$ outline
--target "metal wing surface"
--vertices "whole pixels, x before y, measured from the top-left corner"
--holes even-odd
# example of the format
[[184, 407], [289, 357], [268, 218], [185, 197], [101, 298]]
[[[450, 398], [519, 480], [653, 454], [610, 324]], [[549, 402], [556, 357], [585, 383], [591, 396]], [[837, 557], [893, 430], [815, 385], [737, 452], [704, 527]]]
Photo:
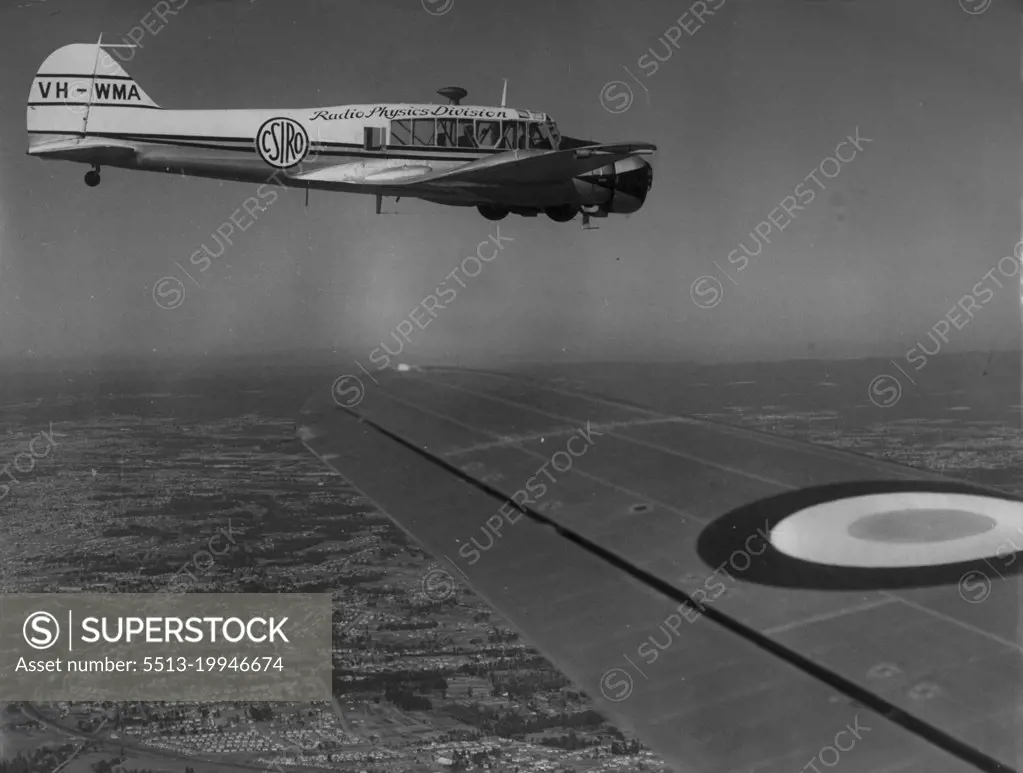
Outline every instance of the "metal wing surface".
[[[303, 409], [298, 432], [307, 446], [454, 571], [593, 699], [610, 720], [632, 731], [681, 771], [783, 773], [840, 766], [843, 773], [895, 771], [1012, 771], [1018, 764], [1020, 673], [1017, 578], [1010, 567], [981, 562], [905, 570], [831, 568], [787, 558], [767, 542], [771, 528], [796, 510], [845, 496], [925, 488], [938, 492], [1005, 496], [916, 470], [737, 427], [672, 415], [564, 387], [551, 380], [451, 368], [367, 373], [363, 387], [322, 388]], [[985, 571], [988, 582], [982, 603], [968, 603], [958, 580], [970, 571]]]
[[635, 154], [651, 154], [657, 147], [648, 143], [617, 143], [603, 145], [599, 144], [557, 151], [530, 151], [512, 150], [467, 163], [454, 169], [435, 169], [426, 162], [396, 167], [389, 160], [348, 162], [298, 175], [294, 178], [311, 182], [369, 186], [444, 188], [466, 184], [481, 185], [548, 184], [562, 182]]

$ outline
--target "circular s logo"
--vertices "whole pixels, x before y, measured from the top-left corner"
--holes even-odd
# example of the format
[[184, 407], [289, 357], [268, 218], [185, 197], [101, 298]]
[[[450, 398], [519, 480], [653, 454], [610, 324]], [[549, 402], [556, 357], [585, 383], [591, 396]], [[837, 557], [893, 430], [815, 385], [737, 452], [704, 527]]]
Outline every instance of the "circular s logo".
[[613, 668], [605, 671], [600, 680], [600, 688], [603, 695], [607, 700], [614, 702], [620, 702], [625, 700], [631, 695], [634, 688], [634, 682], [632, 677], [624, 668]]
[[433, 602], [437, 602], [445, 600], [451, 596], [455, 589], [455, 585], [454, 578], [445, 569], [435, 568], [429, 571], [423, 578], [421, 583], [423, 594], [426, 598]]
[[441, 16], [449, 12], [454, 7], [454, 0], [421, 0], [424, 10], [431, 15], [437, 16]]
[[958, 583], [959, 594], [961, 598], [969, 603], [980, 603], [986, 600], [990, 596], [992, 589], [992, 585], [991, 581], [986, 574], [980, 571], [974, 570], [968, 572], [961, 577]]
[[988, 10], [992, 3], [992, 0], [959, 0], [959, 4], [963, 11], [971, 15], [978, 15], [983, 13]]
[[690, 290], [690, 295], [695, 305], [702, 309], [708, 309], [713, 308], [719, 304], [723, 298], [723, 287], [720, 281], [716, 277], [704, 275], [696, 279], [692, 284]]
[[264, 161], [275, 168], [283, 169], [291, 167], [301, 162], [308, 153], [310, 142], [305, 128], [297, 121], [283, 116], [270, 119], [263, 123], [256, 134], [255, 143], [257, 152]]
[[335, 402], [338, 406], [346, 408], [353, 408], [361, 402], [365, 394], [365, 388], [361, 379], [353, 375], [347, 374], [337, 378], [332, 385], [332, 395]]
[[902, 391], [901, 383], [894, 377], [888, 374], [882, 374], [875, 377], [868, 386], [868, 397], [874, 405], [881, 408], [893, 407], [901, 399]]
[[634, 98], [631, 87], [626, 83], [622, 81], [610, 81], [603, 86], [600, 93], [600, 101], [605, 110], [612, 113], [619, 114], [628, 110], [632, 103]]
[[67, 85], [67, 91], [63, 100], [68, 110], [73, 113], [80, 114], [84, 114], [88, 109], [90, 94], [92, 89], [91, 82], [82, 80], [83, 81], [74, 81]]
[[23, 625], [23, 637], [28, 644], [35, 649], [40, 650], [48, 649], [57, 643], [60, 633], [60, 627], [56, 618], [48, 612], [38, 611], [28, 615]]
[[183, 304], [185, 297], [185, 291], [183, 283], [175, 277], [165, 277], [158, 280], [154, 285], [152, 291], [152, 295], [155, 302], [161, 309], [170, 310], [178, 308]]

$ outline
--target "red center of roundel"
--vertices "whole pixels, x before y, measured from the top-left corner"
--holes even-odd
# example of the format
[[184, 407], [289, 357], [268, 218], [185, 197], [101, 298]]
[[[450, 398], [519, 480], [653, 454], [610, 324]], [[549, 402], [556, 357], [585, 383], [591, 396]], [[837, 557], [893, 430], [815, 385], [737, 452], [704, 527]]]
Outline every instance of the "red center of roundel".
[[975, 512], [959, 510], [901, 510], [873, 514], [862, 517], [850, 524], [847, 531], [850, 536], [860, 539], [880, 542], [925, 543], [954, 540], [981, 534], [995, 528], [999, 523], [992, 518]]

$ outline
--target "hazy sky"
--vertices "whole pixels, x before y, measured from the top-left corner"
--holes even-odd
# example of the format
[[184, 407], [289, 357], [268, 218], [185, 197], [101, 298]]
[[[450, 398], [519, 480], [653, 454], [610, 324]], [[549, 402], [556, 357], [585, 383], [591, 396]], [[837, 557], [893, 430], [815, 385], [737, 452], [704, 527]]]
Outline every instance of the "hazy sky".
[[[148, 32], [126, 68], [164, 108], [313, 107], [384, 101], [443, 101], [434, 90], [452, 83], [469, 89], [467, 104], [498, 104], [502, 77], [509, 77], [509, 105], [549, 111], [565, 134], [603, 140], [647, 140], [658, 144], [653, 191], [640, 213], [597, 221], [600, 231], [511, 215], [499, 225], [506, 244], [499, 258], [457, 290], [458, 296], [426, 330], [415, 329], [402, 357], [410, 362], [561, 358], [588, 359], [898, 354], [915, 344], [1012, 249], [1020, 234], [1020, 17], [1007, 0], [971, 16], [954, 0], [728, 0], [699, 26], [691, 14], [682, 20], [695, 34], [670, 29], [689, 2], [486, 2], [463, 0], [287, 0], [191, 1], [154, 36]], [[304, 347], [371, 351], [391, 330], [497, 227], [474, 211], [408, 201], [384, 203], [409, 214], [375, 217], [372, 197], [313, 192], [307, 209], [300, 191], [286, 192], [200, 279], [198, 289], [178, 270], [256, 186], [106, 168], [98, 189], [83, 185], [85, 166], [26, 157], [25, 102], [35, 72], [48, 53], [66, 43], [122, 38], [153, 5], [144, 1], [0, 0], [0, 356], [250, 352]], [[951, 328], [945, 350], [1014, 346], [1019, 341], [1019, 287], [988, 283], [993, 295], [963, 329]], [[750, 234], [800, 184], [816, 194], [740, 273], [727, 256], [742, 243], [757, 251]], [[804, 181], [856, 128], [867, 141], [834, 178]], [[185, 281], [186, 301], [165, 311], [153, 303], [152, 284], [165, 275]], [[702, 275], [717, 276], [724, 298], [713, 308], [697, 307], [690, 287]], [[718, 289], [706, 279], [694, 295], [704, 302]], [[653, 69], [649, 49], [666, 59]], [[962, 0], [973, 11], [988, 0]]]

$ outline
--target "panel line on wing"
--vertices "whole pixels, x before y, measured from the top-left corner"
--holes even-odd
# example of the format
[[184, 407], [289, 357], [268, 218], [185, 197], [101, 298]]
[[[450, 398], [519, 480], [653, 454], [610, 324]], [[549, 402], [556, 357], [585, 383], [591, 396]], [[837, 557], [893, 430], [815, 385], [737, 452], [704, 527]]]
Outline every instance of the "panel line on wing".
[[[738, 468], [705, 459], [701, 457], [647, 441], [608, 431], [609, 435], [623, 441], [655, 450], [725, 472], [750, 479], [775, 487], [792, 490], [790, 485], [767, 477], [748, 472]], [[504, 404], [567, 423], [574, 427], [579, 426], [575, 420], [515, 401], [460, 386], [429, 380], [417, 379], [426, 383], [461, 392]]]
[[[475, 445], [444, 453], [445, 458], [450, 458], [466, 454], [498, 448], [514, 447], [524, 443], [551, 438], [565, 437], [576, 434], [577, 426], [569, 429], [558, 429], [545, 432], [538, 432], [512, 436], [499, 436], [499, 440]], [[685, 419], [678, 417], [657, 417], [648, 419], [639, 419], [628, 421], [598, 422], [592, 425], [594, 429], [601, 431], [605, 429], [628, 428], [635, 426], [646, 426], [673, 423], [684, 423]]]
[[[776, 448], [805, 453], [808, 445], [817, 453], [846, 463], [853, 462], [883, 468], [887, 473], [914, 480], [924, 477], [930, 477], [931, 473], [925, 469], [912, 468], [819, 444], [788, 438], [750, 427], [742, 427], [701, 417], [685, 416], [674, 416], [692, 425], [711, 428], [738, 438], [748, 439], [752, 436], [763, 442]], [[454, 369], [437, 366], [420, 368], [426, 372], [441, 372], [450, 371], [499, 378], [509, 382], [525, 381], [535, 388], [555, 394], [584, 400], [597, 405], [628, 409], [645, 415], [665, 418], [673, 415], [620, 399], [613, 399], [591, 393], [582, 389], [572, 390], [562, 389], [535, 378], [479, 369]]]
[[823, 613], [809, 616], [766, 629], [762, 631], [765, 635], [772, 636], [791, 631], [812, 624], [831, 620], [848, 615], [866, 611], [898, 602], [900, 598], [893, 596], [885, 596], [879, 599], [849, 606]]
[[934, 609], [910, 600], [898, 594], [888, 591], [882, 590], [878, 593], [902, 603], [912, 608], [948, 623], [956, 624], [965, 629], [994, 641], [1018, 652], [1023, 652], [1023, 645], [1003, 638], [992, 632], [986, 631], [965, 621], [954, 618]]
[[[578, 469], [574, 467], [569, 471], [634, 499], [639, 499], [656, 505], [685, 519], [692, 519], [706, 526], [707, 521], [693, 514], [639, 492], [617, 484], [596, 475]], [[489, 435], [497, 439], [500, 435], [472, 426], [447, 415], [397, 397], [383, 390], [382, 394], [391, 400], [422, 413], [428, 414], [476, 433]], [[547, 457], [541, 454], [522, 447], [515, 449], [542, 461], [546, 461]], [[363, 415], [353, 411], [361, 420], [371, 422]], [[506, 495], [504, 498], [511, 501]], [[460, 474], [465, 474], [461, 469]]]

